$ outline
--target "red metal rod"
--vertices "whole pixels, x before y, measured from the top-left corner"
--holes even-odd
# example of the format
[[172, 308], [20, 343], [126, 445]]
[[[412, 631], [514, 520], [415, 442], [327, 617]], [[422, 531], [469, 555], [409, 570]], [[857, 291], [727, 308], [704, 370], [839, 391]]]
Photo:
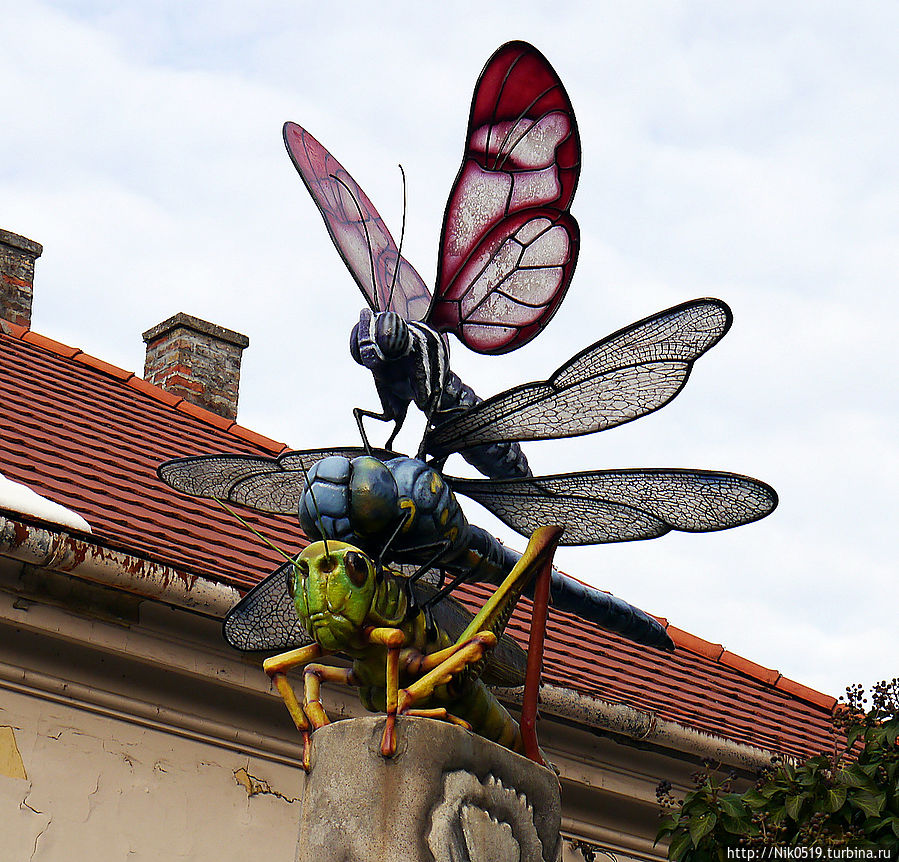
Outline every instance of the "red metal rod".
[[542, 671], [546, 625], [552, 568], [552, 554], [549, 554], [536, 581], [528, 649], [525, 685], [521, 718], [521, 735], [526, 756], [541, 765], [545, 765], [538, 746], [536, 730], [537, 704]]

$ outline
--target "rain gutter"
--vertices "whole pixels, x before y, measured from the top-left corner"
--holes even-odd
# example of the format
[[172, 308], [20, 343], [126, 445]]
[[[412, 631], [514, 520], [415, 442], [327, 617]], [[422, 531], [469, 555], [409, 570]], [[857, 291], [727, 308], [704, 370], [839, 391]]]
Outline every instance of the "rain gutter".
[[95, 538], [83, 538], [71, 533], [33, 525], [0, 514], [0, 554], [26, 564], [72, 575], [80, 579], [107, 586], [221, 619], [241, 596], [236, 589], [200, 576], [187, 574], [177, 569], [101, 546]]

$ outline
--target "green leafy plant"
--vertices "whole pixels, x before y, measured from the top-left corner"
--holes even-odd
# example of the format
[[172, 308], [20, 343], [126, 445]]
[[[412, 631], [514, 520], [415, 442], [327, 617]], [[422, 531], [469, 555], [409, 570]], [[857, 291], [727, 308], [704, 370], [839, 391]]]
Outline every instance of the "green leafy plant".
[[845, 700], [834, 713], [834, 750], [814, 756], [799, 765], [777, 756], [759, 776], [753, 787], [743, 792], [734, 792], [734, 773], [722, 777], [711, 761], [693, 775], [695, 786], [680, 803], [672, 796], [670, 782], [661, 782], [656, 793], [663, 811], [657, 841], [669, 839], [668, 858], [680, 862], [716, 862], [727, 858], [727, 848], [774, 846], [862, 847], [888, 849], [892, 858], [899, 858], [899, 678], [879, 683], [872, 687], [870, 709], [862, 685], [848, 687]]

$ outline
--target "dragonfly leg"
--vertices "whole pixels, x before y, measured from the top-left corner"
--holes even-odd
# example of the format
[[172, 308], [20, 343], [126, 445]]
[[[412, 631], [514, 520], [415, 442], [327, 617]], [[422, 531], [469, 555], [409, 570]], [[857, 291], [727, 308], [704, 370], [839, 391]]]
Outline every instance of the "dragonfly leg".
[[392, 445], [394, 440], [402, 426], [405, 418], [405, 414], [398, 417], [389, 414], [385, 411], [381, 413], [354, 407], [353, 412], [362, 441], [367, 454], [371, 455], [372, 448], [367, 436], [362, 420], [363, 417], [368, 417], [386, 422], [395, 421], [396, 425], [387, 443], [388, 450]]
[[[437, 543], [409, 548], [403, 550], [414, 552], [436, 548], [435, 553], [408, 578], [403, 581], [403, 586], [406, 593], [407, 603], [407, 620], [413, 618], [417, 613], [419, 608], [417, 598], [414, 593], [414, 586], [421, 577], [430, 569], [437, 565], [452, 546], [452, 544], [448, 539]], [[427, 619], [429, 636], [434, 634], [433, 621], [428, 611]]]

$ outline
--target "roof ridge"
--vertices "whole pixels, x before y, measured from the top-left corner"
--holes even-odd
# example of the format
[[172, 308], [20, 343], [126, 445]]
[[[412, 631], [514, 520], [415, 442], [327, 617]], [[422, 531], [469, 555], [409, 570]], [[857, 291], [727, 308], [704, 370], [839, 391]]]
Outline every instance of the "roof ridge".
[[776, 689], [806, 702], [832, 711], [838, 703], [837, 698], [806, 686], [783, 675], [780, 671], [763, 666], [728, 650], [721, 644], [713, 643], [668, 623], [665, 629], [677, 647], [705, 657], [716, 663], [737, 671], [771, 688]]
[[175, 395], [132, 372], [98, 358], [82, 350], [38, 333], [28, 327], [3, 320], [0, 334], [19, 340], [52, 353], [63, 358], [88, 366], [173, 409], [232, 435], [245, 442], [249, 442], [272, 453], [277, 454], [290, 448], [285, 444], [274, 440]]

